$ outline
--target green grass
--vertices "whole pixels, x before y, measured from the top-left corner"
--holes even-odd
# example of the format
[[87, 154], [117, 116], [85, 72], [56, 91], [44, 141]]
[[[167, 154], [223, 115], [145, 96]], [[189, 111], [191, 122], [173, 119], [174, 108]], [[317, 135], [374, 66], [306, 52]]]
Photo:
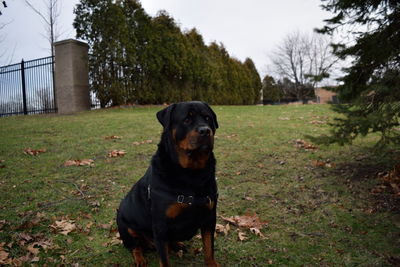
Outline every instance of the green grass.
[[[291, 105], [287, 106], [214, 106], [219, 122], [215, 144], [219, 193], [218, 215], [226, 217], [244, 214], [249, 211], [257, 213], [261, 220], [269, 222], [262, 230], [265, 238], [257, 237], [245, 229], [241, 229], [250, 239], [238, 241], [237, 227], [232, 226], [227, 236], [219, 234], [216, 239], [216, 257], [221, 266], [301, 266], [387, 266], [400, 264], [400, 215], [386, 202], [387, 195], [376, 197], [369, 192], [378, 183], [377, 172], [392, 169], [400, 152], [399, 147], [392, 147], [377, 155], [371, 148], [376, 140], [375, 136], [359, 139], [351, 146], [320, 147], [315, 151], [306, 151], [294, 145], [293, 140], [328, 132], [328, 124], [311, 124], [313, 120], [328, 121], [335, 116], [326, 105]], [[50, 240], [53, 244], [45, 251], [41, 246], [36, 264], [52, 266], [63, 264], [70, 266], [77, 263], [81, 266], [129, 266], [133, 263], [130, 254], [122, 245], [110, 243], [115, 234], [115, 213], [120, 201], [130, 188], [144, 173], [159, 140], [161, 127], [154, 114], [162, 107], [137, 107], [124, 109], [97, 110], [66, 116], [25, 116], [1, 118], [0, 124], [0, 175], [0, 247], [14, 259], [25, 256], [29, 245], [42, 240]], [[189, 251], [181, 258], [172, 254], [171, 261], [174, 266], [203, 266], [202, 253], [197, 255], [192, 251], [202, 245], [199, 239], [186, 242]], [[73, 220], [78, 229], [64, 236], [50, 227], [56, 220]], [[64, 161], [77, 159], [94, 159], [94, 166], [64, 167]], [[333, 168], [314, 167], [311, 162], [318, 159], [336, 163]], [[22, 152], [29, 147], [36, 150], [44, 147], [47, 151], [36, 156], [27, 155]], [[158, 266], [156, 252], [150, 251], [145, 254], [151, 266]], [[124, 157], [108, 158], [107, 154], [114, 149], [127, 151]], [[133, 145], [148, 139], [154, 140], [151, 144]], [[110, 135], [122, 136], [116, 140], [105, 140]], [[24, 242], [23, 234], [28, 234], [32, 239]], [[218, 223], [225, 224], [219, 216]], [[26, 260], [25, 265], [30, 266], [31, 262]]]

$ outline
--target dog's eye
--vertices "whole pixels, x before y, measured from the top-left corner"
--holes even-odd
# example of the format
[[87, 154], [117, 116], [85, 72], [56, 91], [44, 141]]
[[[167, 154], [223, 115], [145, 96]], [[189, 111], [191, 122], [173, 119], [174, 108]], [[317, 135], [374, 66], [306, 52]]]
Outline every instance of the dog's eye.
[[186, 124], [190, 124], [192, 121], [193, 120], [189, 117], [187, 117], [186, 119], [185, 117], [184, 123]]
[[211, 119], [209, 116], [205, 116], [205, 120], [208, 121], [212, 120]]

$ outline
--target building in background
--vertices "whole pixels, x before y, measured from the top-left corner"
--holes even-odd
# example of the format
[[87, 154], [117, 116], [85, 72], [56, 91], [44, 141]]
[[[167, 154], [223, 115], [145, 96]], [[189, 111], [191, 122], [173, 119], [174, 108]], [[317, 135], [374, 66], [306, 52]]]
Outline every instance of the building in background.
[[337, 93], [323, 88], [316, 88], [314, 89], [316, 98], [316, 102], [322, 104], [329, 103], [338, 104], [339, 102], [339, 100], [337, 96]]

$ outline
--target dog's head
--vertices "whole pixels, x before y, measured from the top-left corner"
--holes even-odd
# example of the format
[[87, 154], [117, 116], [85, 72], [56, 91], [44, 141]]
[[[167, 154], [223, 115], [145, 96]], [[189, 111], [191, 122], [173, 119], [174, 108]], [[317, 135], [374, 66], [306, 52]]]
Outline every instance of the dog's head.
[[176, 152], [175, 155], [177, 161], [183, 168], [196, 169], [201, 169], [205, 167], [213, 149], [215, 132], [218, 127], [216, 115], [210, 107], [205, 102], [193, 101], [191, 102], [184, 102], [171, 105], [157, 113], [157, 118], [164, 128], [164, 135], [167, 135], [170, 143], [172, 143], [172, 149]]

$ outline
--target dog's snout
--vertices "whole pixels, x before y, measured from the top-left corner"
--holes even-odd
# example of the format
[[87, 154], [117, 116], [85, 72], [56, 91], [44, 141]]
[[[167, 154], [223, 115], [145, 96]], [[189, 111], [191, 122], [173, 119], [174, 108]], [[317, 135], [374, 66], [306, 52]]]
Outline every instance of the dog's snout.
[[197, 130], [201, 137], [202, 136], [210, 136], [211, 130], [209, 127], [205, 126], [202, 126], [197, 129]]

